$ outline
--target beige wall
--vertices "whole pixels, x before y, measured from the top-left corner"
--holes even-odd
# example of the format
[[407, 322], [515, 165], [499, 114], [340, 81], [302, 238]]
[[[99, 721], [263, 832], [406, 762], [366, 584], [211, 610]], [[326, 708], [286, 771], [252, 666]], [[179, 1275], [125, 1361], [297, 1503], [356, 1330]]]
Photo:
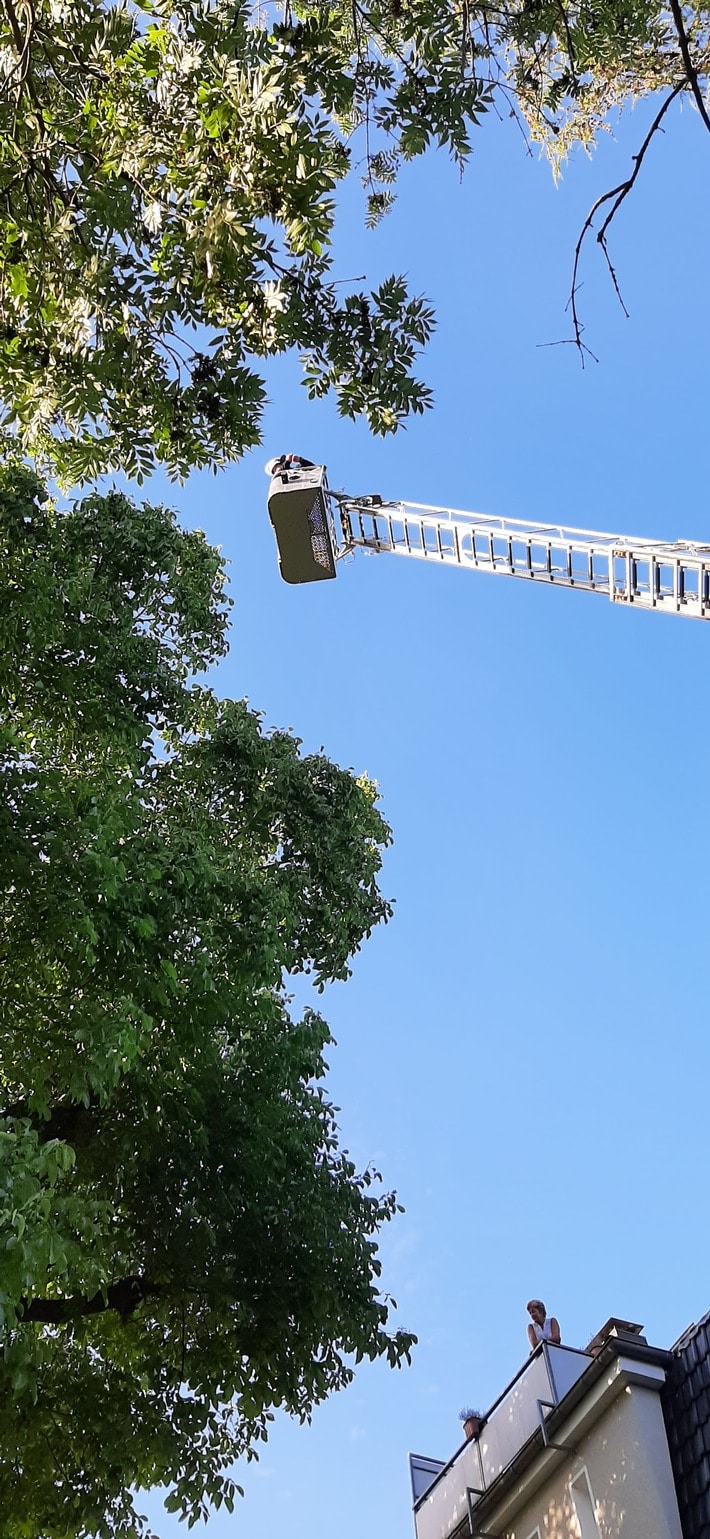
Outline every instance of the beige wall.
[[[657, 1392], [638, 1385], [628, 1385], [605, 1408], [597, 1423], [578, 1440], [575, 1454], [563, 1461], [530, 1501], [506, 1521], [503, 1532], [511, 1539], [530, 1539], [538, 1527], [542, 1539], [580, 1539], [580, 1533], [570, 1490], [571, 1481], [586, 1467], [594, 1502], [596, 1529], [591, 1527], [592, 1539], [644, 1539], [682, 1539], [665, 1431]], [[494, 1515], [485, 1523], [486, 1530], [495, 1534], [501, 1532]], [[581, 1539], [588, 1538], [582, 1528]]]

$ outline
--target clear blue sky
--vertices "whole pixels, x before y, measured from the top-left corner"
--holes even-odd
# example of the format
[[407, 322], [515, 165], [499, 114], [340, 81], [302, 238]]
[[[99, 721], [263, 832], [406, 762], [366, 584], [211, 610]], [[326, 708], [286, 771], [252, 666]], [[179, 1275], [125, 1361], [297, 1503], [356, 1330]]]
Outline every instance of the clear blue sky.
[[[653, 1343], [667, 1345], [710, 1305], [706, 962], [710, 924], [708, 789], [710, 625], [616, 609], [603, 599], [388, 558], [360, 556], [332, 583], [292, 590], [280, 582], [265, 506], [265, 457], [288, 448], [327, 462], [334, 487], [667, 538], [709, 538], [706, 405], [710, 143], [694, 112], [675, 113], [612, 233], [612, 248], [631, 319], [625, 321], [592, 246], [582, 274], [587, 340], [602, 362], [583, 371], [573, 347], [541, 347], [570, 333], [564, 310], [575, 240], [592, 198], [624, 175], [650, 115], [640, 108], [590, 161], [579, 155], [556, 190], [546, 164], [528, 158], [515, 125], [488, 119], [463, 184], [442, 156], [409, 168], [395, 210], [375, 234], [365, 234], [357, 184], [343, 202], [338, 275], [375, 281], [396, 269], [436, 303], [439, 329], [421, 369], [436, 391], [436, 409], [389, 443], [372, 443], [364, 426], [340, 423], [331, 405], [308, 405], [294, 360], [272, 369], [264, 449], [216, 481], [206, 474], [167, 494], [229, 557], [235, 610], [232, 652], [217, 676], [221, 693], [248, 697], [270, 725], [291, 726], [306, 744], [376, 778], [396, 840], [384, 867], [383, 889], [396, 900], [395, 917], [356, 958], [352, 980], [329, 991], [324, 1008], [338, 1040], [330, 1080], [346, 1144], [361, 1164], [374, 1160], [407, 1209], [383, 1240], [384, 1284], [399, 1302], [398, 1319], [421, 1338], [411, 1371], [363, 1366], [352, 1388], [316, 1412], [311, 1429], [280, 1420], [233, 1518], [213, 1516], [208, 1539], [315, 1539], [336, 1529], [340, 1539], [411, 1539], [407, 1450], [446, 1458], [460, 1442], [459, 1407], [490, 1404], [526, 1356], [525, 1299], [543, 1296], [570, 1344], [582, 1345], [611, 1312], [643, 1322]], [[162, 1539], [185, 1532], [154, 1500], [142, 1502]]]

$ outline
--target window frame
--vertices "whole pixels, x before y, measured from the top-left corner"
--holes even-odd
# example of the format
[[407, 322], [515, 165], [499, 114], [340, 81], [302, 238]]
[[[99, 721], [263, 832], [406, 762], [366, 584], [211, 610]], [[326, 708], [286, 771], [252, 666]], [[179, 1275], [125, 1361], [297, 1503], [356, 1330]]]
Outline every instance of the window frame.
[[[569, 1481], [569, 1490], [580, 1539], [600, 1539], [600, 1531], [597, 1516], [597, 1507], [587, 1467], [585, 1464]], [[576, 1492], [578, 1492], [581, 1500], [578, 1506]]]

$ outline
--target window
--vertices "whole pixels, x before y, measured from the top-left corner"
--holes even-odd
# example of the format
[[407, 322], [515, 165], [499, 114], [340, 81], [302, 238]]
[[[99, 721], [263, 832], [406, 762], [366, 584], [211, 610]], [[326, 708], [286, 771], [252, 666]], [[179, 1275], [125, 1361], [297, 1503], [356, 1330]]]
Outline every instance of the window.
[[599, 1539], [599, 1529], [596, 1517], [595, 1504], [586, 1468], [584, 1468], [569, 1485], [578, 1525], [580, 1539]]

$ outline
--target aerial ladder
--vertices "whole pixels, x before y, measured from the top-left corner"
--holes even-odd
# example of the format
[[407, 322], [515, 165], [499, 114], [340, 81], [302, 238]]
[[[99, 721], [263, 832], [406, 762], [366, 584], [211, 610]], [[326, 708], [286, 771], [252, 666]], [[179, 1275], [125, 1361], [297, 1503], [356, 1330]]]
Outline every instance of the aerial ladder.
[[601, 594], [615, 603], [700, 619], [710, 619], [710, 545], [686, 541], [667, 542], [551, 524], [544, 524], [400, 501], [387, 501], [378, 495], [354, 496], [329, 489], [325, 468], [291, 455], [269, 462], [268, 512], [276, 535], [282, 577], [291, 584], [335, 578], [339, 561], [358, 550], [386, 553]]

